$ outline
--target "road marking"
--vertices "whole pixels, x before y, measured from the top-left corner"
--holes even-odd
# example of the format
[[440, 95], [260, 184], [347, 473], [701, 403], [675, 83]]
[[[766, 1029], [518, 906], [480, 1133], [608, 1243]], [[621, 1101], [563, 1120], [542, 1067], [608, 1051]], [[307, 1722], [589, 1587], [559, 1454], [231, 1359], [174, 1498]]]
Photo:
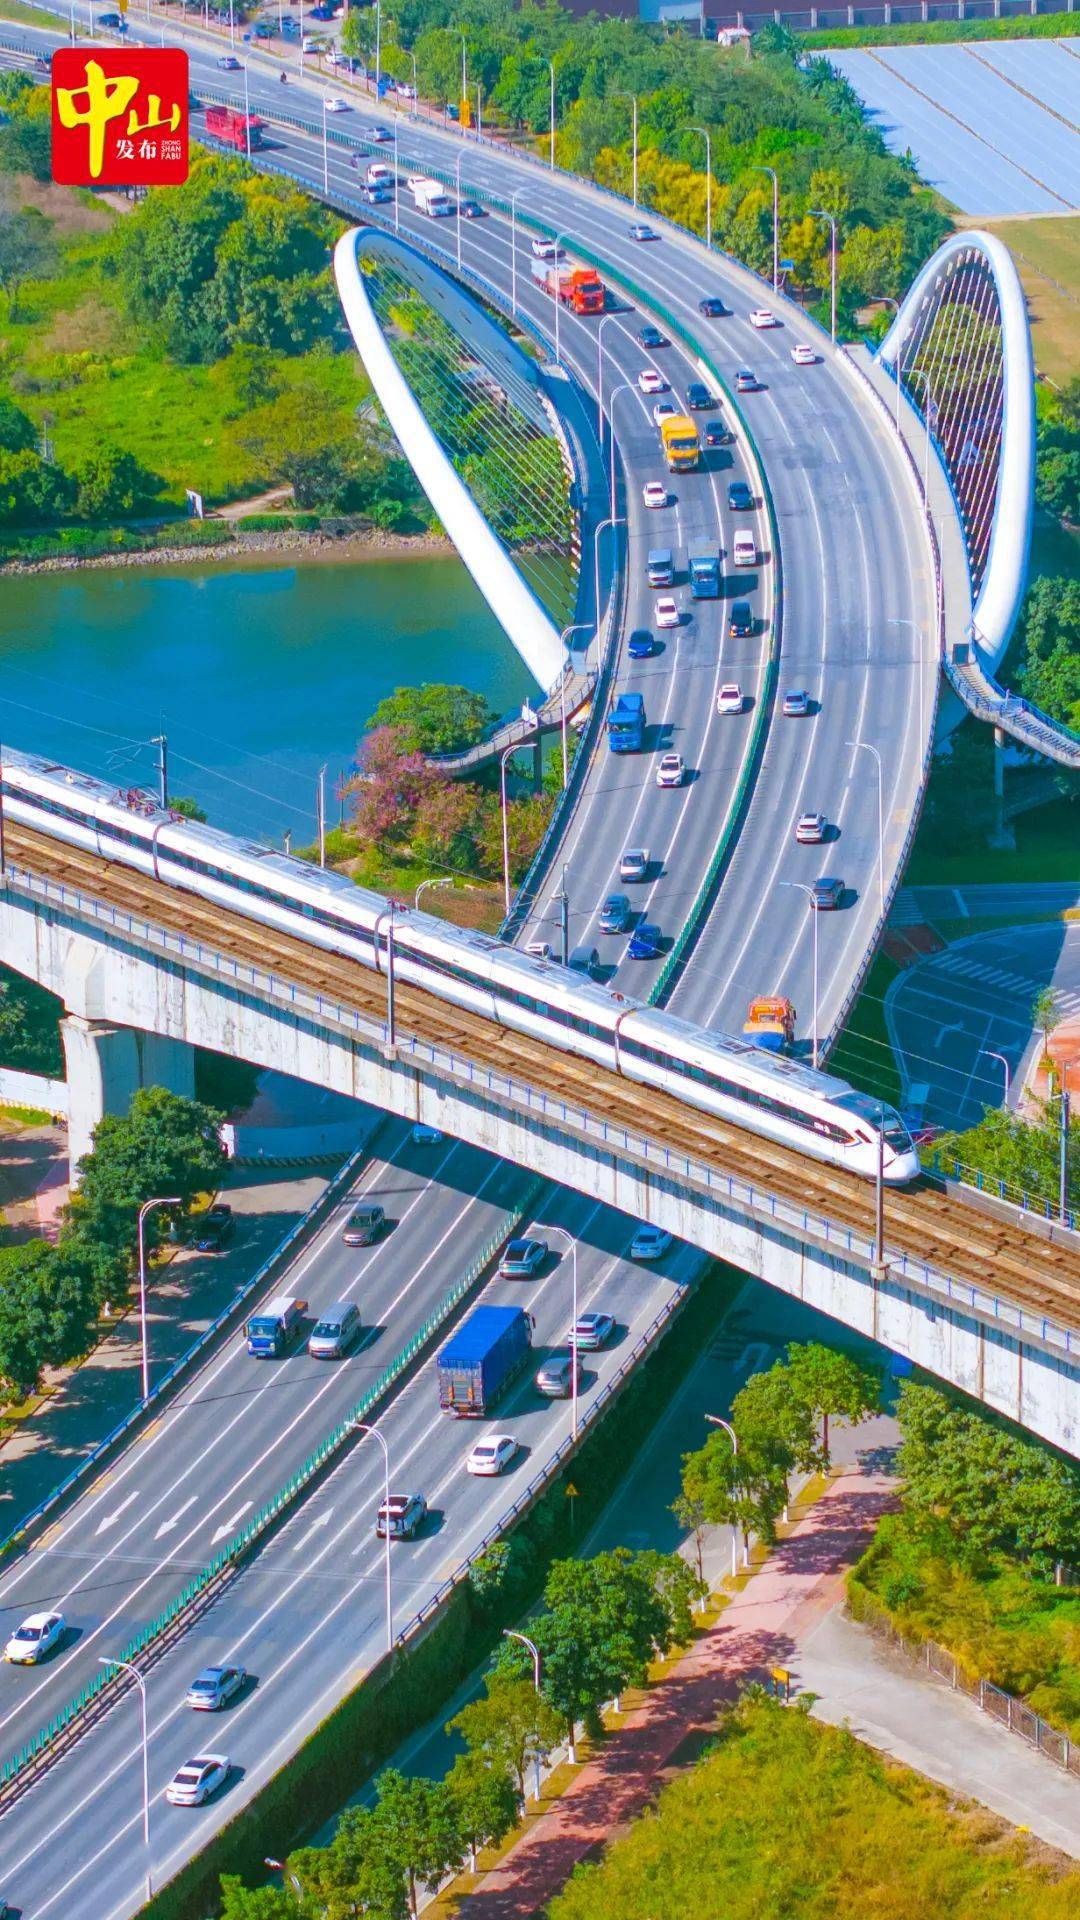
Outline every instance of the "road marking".
[[935, 1050], [939, 1050], [944, 1039], [949, 1035], [955, 1032], [962, 1032], [965, 1024], [960, 1020], [940, 1027], [934, 1041]]
[[320, 1530], [331, 1522], [333, 1515], [333, 1508], [315, 1519], [304, 1535], [291, 1550], [295, 1553], [300, 1551], [308, 1546]]
[[196, 1504], [199, 1496], [192, 1495], [180, 1505], [172, 1517], [163, 1522], [154, 1535], [155, 1540], [159, 1539], [180, 1524], [182, 1516], [192, 1507]]
[[247, 1513], [253, 1505], [253, 1501], [249, 1500], [241, 1505], [227, 1521], [216, 1529], [211, 1538], [211, 1545], [216, 1545], [234, 1532], [243, 1515]]
[[99, 1522], [95, 1530], [95, 1534], [101, 1534], [118, 1522], [122, 1515], [133, 1502], [139, 1498], [139, 1492], [136, 1488], [112, 1512]]

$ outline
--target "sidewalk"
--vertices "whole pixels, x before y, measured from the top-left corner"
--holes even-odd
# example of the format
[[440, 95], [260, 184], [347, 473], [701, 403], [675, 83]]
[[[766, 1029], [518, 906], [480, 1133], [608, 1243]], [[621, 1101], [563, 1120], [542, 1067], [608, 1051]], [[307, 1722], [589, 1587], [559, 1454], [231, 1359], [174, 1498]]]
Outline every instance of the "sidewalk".
[[528, 1818], [523, 1836], [477, 1890], [457, 1898], [454, 1909], [463, 1920], [526, 1920], [546, 1905], [579, 1862], [593, 1856], [619, 1829], [650, 1806], [667, 1772], [694, 1759], [712, 1735], [718, 1710], [750, 1680], [767, 1678], [773, 1667], [793, 1667], [801, 1634], [835, 1602], [842, 1588], [843, 1573], [864, 1548], [893, 1493], [887, 1476], [853, 1469], [836, 1480], [723, 1611], [611, 1735], [595, 1758], [583, 1765], [559, 1800]]

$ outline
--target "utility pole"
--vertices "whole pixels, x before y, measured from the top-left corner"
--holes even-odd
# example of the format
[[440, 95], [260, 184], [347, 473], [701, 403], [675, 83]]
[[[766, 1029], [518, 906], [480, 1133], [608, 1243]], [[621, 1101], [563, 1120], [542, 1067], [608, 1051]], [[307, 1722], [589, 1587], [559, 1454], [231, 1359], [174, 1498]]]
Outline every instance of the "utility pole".
[[317, 787], [317, 810], [319, 861], [320, 868], [325, 868], [326, 860], [326, 821], [325, 798], [325, 779], [327, 768], [325, 763], [319, 768]]
[[562, 870], [561, 889], [556, 898], [560, 908], [561, 929], [562, 961], [564, 966], [568, 964], [569, 956], [569, 895], [567, 889], [567, 867], [564, 863]]
[[151, 745], [158, 747], [158, 765], [159, 799], [160, 805], [163, 810], [167, 810], [168, 804], [167, 736], [163, 732], [151, 740]]

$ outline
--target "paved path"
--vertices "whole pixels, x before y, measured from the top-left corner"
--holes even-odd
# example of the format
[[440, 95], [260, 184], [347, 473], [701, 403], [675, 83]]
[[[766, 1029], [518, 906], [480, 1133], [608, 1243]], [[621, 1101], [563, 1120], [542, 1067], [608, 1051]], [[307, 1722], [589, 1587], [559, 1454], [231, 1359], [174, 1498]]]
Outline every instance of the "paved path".
[[887, 1478], [855, 1469], [837, 1480], [730, 1604], [715, 1625], [701, 1633], [682, 1660], [654, 1687], [553, 1805], [529, 1821], [521, 1839], [478, 1891], [459, 1900], [456, 1912], [470, 1920], [524, 1920], [545, 1906], [575, 1867], [652, 1802], [666, 1772], [696, 1755], [711, 1736], [718, 1709], [750, 1679], [763, 1679], [774, 1666], [791, 1667], [806, 1617], [833, 1598], [844, 1570], [862, 1551], [892, 1495]]
[[1004, 917], [1025, 914], [1057, 914], [1080, 908], [1080, 883], [1052, 882], [988, 883], [954, 886], [939, 885], [905, 886], [898, 893], [890, 918], [890, 925], [899, 926], [943, 920]]

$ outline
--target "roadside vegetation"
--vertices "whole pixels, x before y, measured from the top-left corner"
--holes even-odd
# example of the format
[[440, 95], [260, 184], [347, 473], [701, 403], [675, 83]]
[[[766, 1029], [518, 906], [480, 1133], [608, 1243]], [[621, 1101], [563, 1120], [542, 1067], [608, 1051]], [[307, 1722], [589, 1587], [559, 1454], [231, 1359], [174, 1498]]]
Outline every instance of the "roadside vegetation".
[[999, 18], [907, 22], [890, 25], [823, 29], [798, 35], [800, 43], [807, 51], [822, 52], [864, 46], [913, 44], [926, 45], [965, 41], [1069, 37], [1075, 33], [1075, 15], [1064, 11], [1037, 15], [1010, 14]]
[[858, 1619], [888, 1623], [912, 1640], [935, 1639], [955, 1656], [968, 1680], [987, 1679], [1020, 1697], [1072, 1739], [1080, 1739], [1080, 1571], [1075, 1566], [1080, 1540], [1080, 1470], [992, 1417], [932, 1387], [905, 1381], [899, 1395], [901, 1510], [881, 1522], [875, 1542], [849, 1576], [849, 1605]]
[[1010, 248], [1026, 292], [1037, 368], [1046, 379], [1064, 386], [1077, 372], [1077, 312], [1080, 301], [1080, 217], [1034, 217], [986, 221], [959, 221], [958, 225], [987, 225]]

